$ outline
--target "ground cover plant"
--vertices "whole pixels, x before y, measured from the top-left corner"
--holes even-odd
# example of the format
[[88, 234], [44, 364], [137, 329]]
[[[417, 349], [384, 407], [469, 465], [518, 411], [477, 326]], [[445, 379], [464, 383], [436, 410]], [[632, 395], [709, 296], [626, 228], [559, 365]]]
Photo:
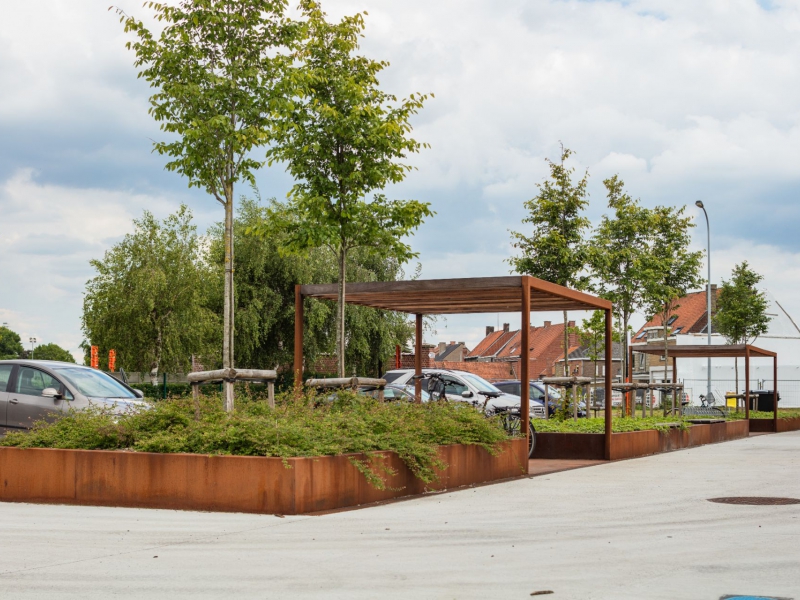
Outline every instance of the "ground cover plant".
[[192, 398], [172, 398], [154, 403], [149, 408], [118, 415], [101, 410], [74, 411], [49, 422], [37, 422], [29, 432], [10, 433], [0, 441], [0, 445], [28, 448], [94, 449], [170, 453], [189, 453], [280, 457], [296, 457], [364, 453], [370, 458], [366, 461], [352, 459], [353, 464], [380, 490], [386, 485], [385, 476], [392, 474], [374, 453], [381, 451], [395, 451], [416, 477], [428, 483], [437, 480], [436, 471], [448, 467], [438, 457], [437, 446], [451, 444], [477, 444], [494, 454], [499, 452], [498, 444], [509, 438], [497, 419], [487, 418], [472, 407], [459, 403], [385, 403], [366, 396], [345, 392], [323, 397], [308, 393], [291, 392], [278, 395], [274, 410], [265, 402], [242, 393], [237, 399], [236, 411], [227, 414], [220, 394], [201, 396], [196, 406]]
[[[778, 419], [791, 419], [800, 417], [800, 408], [795, 409], [778, 409]], [[773, 411], [750, 411], [750, 419], [773, 419]], [[735, 412], [729, 413], [728, 417], [735, 419], [745, 419], [745, 414], [744, 410], [739, 412]]]
[[[649, 430], [666, 430], [672, 428], [676, 422], [679, 429], [688, 429], [690, 423], [684, 422], [678, 417], [671, 417], [655, 416], [646, 418], [616, 417], [612, 418], [612, 431], [616, 433]], [[605, 424], [603, 418], [574, 419], [563, 420], [551, 419], [546, 420], [542, 419], [533, 422], [537, 432], [575, 433], [605, 433]]]

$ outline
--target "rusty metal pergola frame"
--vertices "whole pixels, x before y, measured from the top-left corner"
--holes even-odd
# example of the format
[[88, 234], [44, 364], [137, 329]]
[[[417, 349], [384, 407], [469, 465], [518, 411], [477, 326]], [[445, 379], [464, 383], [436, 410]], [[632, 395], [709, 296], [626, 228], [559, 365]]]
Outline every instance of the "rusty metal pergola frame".
[[[745, 358], [745, 408], [746, 418], [749, 419], [750, 409], [750, 357], [773, 358], [773, 373], [774, 377], [773, 396], [773, 423], [777, 432], [777, 411], [778, 407], [777, 392], [778, 379], [777, 374], [777, 353], [747, 344], [733, 345], [669, 345], [669, 353], [672, 358], [673, 379], [677, 380], [677, 358]], [[638, 352], [653, 355], [663, 355], [664, 347], [652, 346], [630, 346], [629, 351], [629, 376], [632, 380], [632, 352]]]
[[[530, 315], [531, 311], [603, 310], [605, 314], [605, 448], [606, 459], [610, 457], [612, 423], [611, 417], [612, 327], [612, 306], [609, 301], [526, 275], [518, 276], [354, 283], [347, 284], [346, 302], [385, 310], [414, 314], [416, 318], [415, 355], [415, 372], [421, 374], [423, 315], [513, 312], [521, 312], [521, 354], [520, 358], [521, 400], [521, 414], [523, 422], [529, 421]], [[299, 285], [295, 287], [295, 330], [294, 369], [296, 385], [302, 383], [303, 355], [303, 303], [306, 298], [337, 301], [338, 284], [323, 284]], [[417, 380], [417, 398], [420, 398], [421, 382]]]

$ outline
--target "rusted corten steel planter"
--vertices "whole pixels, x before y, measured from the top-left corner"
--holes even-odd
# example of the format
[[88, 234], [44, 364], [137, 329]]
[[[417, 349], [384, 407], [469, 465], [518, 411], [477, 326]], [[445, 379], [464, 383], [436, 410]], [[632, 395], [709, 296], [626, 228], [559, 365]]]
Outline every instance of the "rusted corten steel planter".
[[752, 418], [749, 420], [750, 426], [750, 432], [759, 433], [779, 433], [800, 430], [800, 417], [783, 419], [772, 420], [774, 419], [760, 419]]
[[4, 501], [255, 513], [300, 514], [331, 510], [423, 493], [521, 476], [527, 473], [526, 442], [522, 439], [508, 442], [502, 454], [494, 456], [481, 447], [470, 445], [440, 446], [440, 457], [450, 466], [440, 474], [439, 481], [427, 485], [415, 477], [394, 452], [383, 452], [384, 464], [398, 471], [384, 490], [376, 490], [350, 462], [350, 457], [365, 459], [364, 455], [345, 455], [287, 459], [288, 469], [281, 458], [148, 453], [86, 450], [0, 448], [0, 500]]
[[[613, 433], [611, 437], [611, 461], [650, 455], [709, 444], [744, 438], [750, 433], [747, 420], [743, 420], [715, 424], [695, 425], [685, 431], [673, 429], [663, 433], [653, 430], [618, 433]], [[603, 434], [567, 433], [538, 433], [536, 448], [533, 458], [550, 459], [577, 459], [604, 460]]]

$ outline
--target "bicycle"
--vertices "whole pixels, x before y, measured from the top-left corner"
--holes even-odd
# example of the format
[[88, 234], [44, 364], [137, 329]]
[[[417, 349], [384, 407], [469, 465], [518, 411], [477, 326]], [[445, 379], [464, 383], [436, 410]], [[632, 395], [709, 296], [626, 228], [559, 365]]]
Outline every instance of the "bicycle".
[[[520, 407], [487, 407], [489, 400], [497, 395], [487, 392], [477, 392], [486, 397], [482, 405], [478, 400], [467, 401], [477, 409], [482, 410], [487, 417], [498, 416], [502, 426], [510, 437], [521, 437], [522, 433]], [[449, 402], [446, 392], [447, 382], [440, 373], [425, 373], [412, 376], [411, 381], [429, 379], [427, 389], [431, 399], [441, 402]], [[529, 418], [528, 457], [532, 457], [536, 442], [536, 431]]]

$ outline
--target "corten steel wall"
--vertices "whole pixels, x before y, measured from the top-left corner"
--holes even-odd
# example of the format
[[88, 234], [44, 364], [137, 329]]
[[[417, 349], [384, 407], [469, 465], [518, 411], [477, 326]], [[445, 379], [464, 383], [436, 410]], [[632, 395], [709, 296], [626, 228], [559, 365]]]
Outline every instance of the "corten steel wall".
[[[750, 418], [750, 432], [767, 433], [775, 433], [773, 419], [758, 419]], [[779, 418], [777, 422], [778, 424], [778, 433], [792, 431], [800, 430], [800, 418], [795, 418], [785, 419]]]
[[[748, 437], [749, 427], [747, 421], [742, 420], [716, 424], [695, 425], [684, 431], [673, 429], [663, 433], [653, 430], [619, 433], [612, 434], [611, 451], [611, 460], [618, 460], [672, 451], [707, 444], [733, 440]], [[533, 458], [552, 459], [574, 459], [603, 460], [603, 434], [563, 433], [538, 433], [535, 450]]]
[[298, 514], [335, 509], [443, 489], [520, 476], [527, 472], [525, 440], [512, 440], [501, 454], [494, 456], [479, 446], [457, 445], [440, 447], [439, 456], [449, 467], [439, 474], [440, 480], [427, 486], [413, 475], [394, 452], [379, 453], [383, 464], [396, 470], [397, 474], [389, 479], [385, 491], [373, 488], [350, 461], [351, 457], [366, 459], [362, 454], [287, 459], [288, 469], [281, 458], [146, 453], [78, 450], [0, 448], [0, 500], [5, 501], [261, 513]]

